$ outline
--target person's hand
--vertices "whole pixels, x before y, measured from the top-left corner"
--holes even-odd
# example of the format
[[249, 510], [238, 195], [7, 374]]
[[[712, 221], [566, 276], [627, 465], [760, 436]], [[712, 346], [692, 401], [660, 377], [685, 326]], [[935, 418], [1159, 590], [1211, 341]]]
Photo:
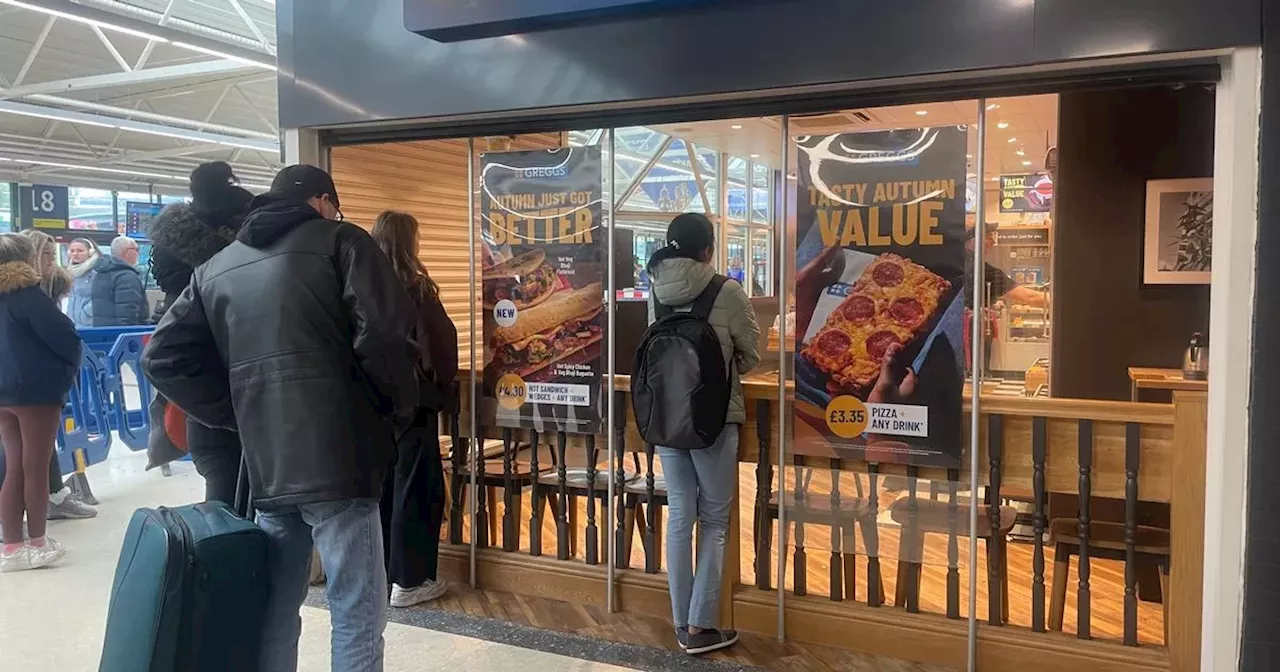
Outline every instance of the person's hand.
[[[917, 382], [917, 374], [899, 360], [904, 349], [902, 344], [895, 343], [887, 349], [881, 363], [881, 371], [878, 379], [867, 399], [868, 403], [888, 403], [892, 404], [901, 403], [912, 396]], [[899, 371], [905, 371], [900, 380], [897, 375]]]
[[796, 273], [796, 329], [798, 338], [802, 338], [806, 334], [820, 295], [823, 290], [839, 280], [844, 271], [844, 256], [840, 247], [828, 247]]

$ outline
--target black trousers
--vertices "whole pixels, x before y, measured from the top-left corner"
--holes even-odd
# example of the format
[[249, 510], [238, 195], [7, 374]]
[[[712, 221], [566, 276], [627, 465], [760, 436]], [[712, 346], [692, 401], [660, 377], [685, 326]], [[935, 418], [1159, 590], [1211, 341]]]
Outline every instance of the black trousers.
[[384, 548], [389, 582], [408, 588], [415, 587], [437, 578], [439, 541], [446, 501], [444, 474], [439, 442], [438, 417], [435, 413], [421, 413], [414, 426], [403, 434], [397, 442], [397, 460], [386, 479], [381, 500]]
[[218, 501], [234, 505], [242, 452], [240, 440], [238, 433], [220, 429], [209, 428], [188, 417], [187, 422], [188, 450], [197, 471], [205, 480], [205, 501]]
[[[56, 450], [51, 458], [48, 476], [49, 480], [49, 491], [50, 495], [56, 494], [64, 487]], [[0, 446], [0, 482], [3, 482], [6, 469], [5, 459], [2, 446]]]

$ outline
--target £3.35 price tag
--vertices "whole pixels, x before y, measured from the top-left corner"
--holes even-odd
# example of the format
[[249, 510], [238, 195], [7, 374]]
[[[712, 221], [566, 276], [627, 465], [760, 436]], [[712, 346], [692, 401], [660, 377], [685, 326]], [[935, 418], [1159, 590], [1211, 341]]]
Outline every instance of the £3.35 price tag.
[[826, 407], [825, 414], [826, 424], [833, 434], [841, 438], [850, 439], [858, 437], [866, 430], [868, 423], [868, 413], [864, 402], [856, 397], [849, 395], [842, 395], [833, 398]]

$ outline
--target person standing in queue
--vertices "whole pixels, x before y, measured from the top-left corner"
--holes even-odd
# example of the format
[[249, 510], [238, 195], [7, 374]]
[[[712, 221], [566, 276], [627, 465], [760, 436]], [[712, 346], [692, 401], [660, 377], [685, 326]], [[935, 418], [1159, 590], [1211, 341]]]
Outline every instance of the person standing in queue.
[[94, 265], [91, 292], [91, 307], [93, 326], [102, 327], [143, 325], [148, 323], [149, 314], [148, 303], [142, 276], [136, 267], [140, 257], [140, 253], [137, 241], [125, 236], [118, 236], [111, 241], [111, 256], [102, 258]]
[[[704, 449], [686, 450], [656, 446], [668, 490], [667, 552], [668, 580], [677, 639], [682, 649], [693, 655], [730, 647], [739, 640], [736, 631], [717, 629], [725, 546], [738, 476], [738, 435], [746, 416], [740, 377], [759, 363], [758, 343], [759, 327], [746, 292], [737, 280], [726, 280], [716, 297], [708, 321], [718, 337], [731, 380], [731, 390], [724, 428], [716, 442]], [[675, 217], [667, 230], [666, 245], [651, 256], [647, 268], [652, 284], [648, 323], [656, 322], [656, 304], [685, 311], [711, 283], [716, 272], [710, 263], [715, 253], [714, 227], [708, 218], [701, 214], [687, 213]], [[699, 533], [695, 573], [693, 560], [693, 527], [697, 520]]]
[[161, 394], [205, 426], [240, 431], [256, 520], [268, 536], [269, 593], [260, 660], [260, 672], [291, 672], [297, 668], [300, 610], [307, 593], [313, 543], [329, 577], [326, 588], [332, 624], [332, 669], [336, 672], [377, 672], [382, 671], [387, 598], [379, 502], [386, 472], [394, 458], [396, 432], [409, 427], [418, 405], [417, 348], [412, 336], [417, 320], [413, 300], [372, 238], [362, 228], [342, 222], [337, 189], [328, 173], [312, 165], [291, 165], [278, 172], [269, 191], [254, 198], [235, 242], [193, 272], [191, 281], [161, 321], [143, 355], [143, 368]]
[[[46, 535], [49, 496], [46, 478], [55, 445], [62, 409], [80, 365], [81, 342], [73, 324], [42, 289], [37, 248], [30, 238], [15, 234], [0, 234], [0, 343], [5, 344], [0, 350], [0, 437], [5, 455], [6, 472], [0, 490], [0, 527], [4, 543], [0, 549], [0, 572], [15, 572], [49, 566], [65, 555], [65, 548]], [[26, 539], [22, 528], [25, 516], [30, 539]]]
[[455, 408], [453, 383], [458, 367], [457, 331], [440, 301], [439, 288], [417, 256], [419, 222], [409, 213], [388, 211], [378, 216], [371, 233], [419, 308], [416, 338], [420, 353], [418, 364], [420, 399], [412, 427], [397, 438], [398, 457], [394, 469], [388, 473], [381, 501], [384, 539], [389, 579], [393, 584], [390, 605], [401, 609], [436, 599], [447, 591], [446, 582], [437, 579], [439, 540], [446, 500], [444, 475], [439, 438], [439, 413]]
[[96, 244], [86, 238], [77, 238], [72, 240], [68, 246], [68, 270], [73, 282], [72, 291], [66, 311], [77, 327], [94, 327], [92, 312], [93, 269], [102, 257]]
[[[233, 242], [253, 197], [248, 191], [238, 186], [236, 177], [227, 163], [219, 161], [201, 164], [190, 174], [191, 203], [167, 205], [150, 223], [149, 234], [152, 244], [151, 271], [165, 298], [156, 308], [157, 323], [189, 285], [194, 270]], [[189, 417], [185, 421], [187, 448], [198, 473], [205, 479], [205, 500], [233, 503], [237, 485], [242, 452], [240, 438], [236, 432], [207, 426]], [[154, 440], [161, 441], [162, 437], [157, 434]]]

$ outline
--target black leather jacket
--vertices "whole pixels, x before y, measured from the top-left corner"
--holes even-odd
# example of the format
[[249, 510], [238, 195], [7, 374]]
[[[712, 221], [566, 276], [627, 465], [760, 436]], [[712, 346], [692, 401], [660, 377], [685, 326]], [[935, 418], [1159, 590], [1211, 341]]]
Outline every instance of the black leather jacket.
[[372, 239], [359, 227], [323, 219], [305, 203], [275, 202], [260, 196], [233, 244], [195, 271], [190, 284], [160, 323], [144, 354], [143, 368], [161, 394], [204, 425], [240, 431], [255, 506], [262, 509], [349, 498], [379, 498], [385, 471], [395, 457], [395, 433], [411, 423], [419, 394], [414, 370], [418, 354], [412, 335], [416, 319], [415, 304]]

